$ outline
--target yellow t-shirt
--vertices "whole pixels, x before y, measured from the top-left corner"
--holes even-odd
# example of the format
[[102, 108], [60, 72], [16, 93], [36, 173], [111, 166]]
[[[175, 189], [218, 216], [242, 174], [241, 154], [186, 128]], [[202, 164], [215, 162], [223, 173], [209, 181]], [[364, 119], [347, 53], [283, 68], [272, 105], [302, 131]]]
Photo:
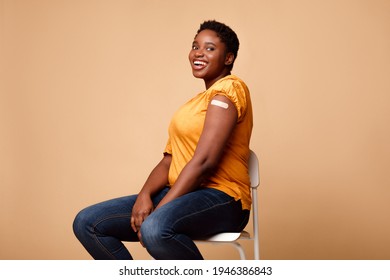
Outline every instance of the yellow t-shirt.
[[226, 147], [220, 163], [214, 175], [207, 180], [202, 186], [218, 189], [233, 197], [237, 200], [241, 199], [243, 209], [250, 209], [251, 205], [250, 186], [250, 181], [248, 173], [249, 146], [253, 123], [252, 106], [249, 91], [247, 87], [243, 81], [234, 75], [229, 75], [217, 81], [207, 90], [197, 95], [181, 107], [174, 115], [169, 126], [169, 138], [164, 152], [173, 155], [168, 177], [170, 186], [173, 186], [180, 173], [185, 166], [192, 158], [203, 129], [207, 108], [212, 99], [216, 95], [222, 95], [228, 97], [236, 107], [238, 114], [237, 124]]

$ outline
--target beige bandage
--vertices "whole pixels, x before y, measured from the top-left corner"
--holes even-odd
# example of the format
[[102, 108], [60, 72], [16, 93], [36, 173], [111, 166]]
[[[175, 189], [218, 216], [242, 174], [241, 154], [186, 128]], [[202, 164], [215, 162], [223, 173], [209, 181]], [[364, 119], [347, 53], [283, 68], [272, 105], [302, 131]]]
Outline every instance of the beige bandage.
[[211, 105], [213, 105], [221, 107], [225, 109], [226, 109], [230, 106], [226, 103], [218, 100], [215, 100], [215, 99], [211, 101]]

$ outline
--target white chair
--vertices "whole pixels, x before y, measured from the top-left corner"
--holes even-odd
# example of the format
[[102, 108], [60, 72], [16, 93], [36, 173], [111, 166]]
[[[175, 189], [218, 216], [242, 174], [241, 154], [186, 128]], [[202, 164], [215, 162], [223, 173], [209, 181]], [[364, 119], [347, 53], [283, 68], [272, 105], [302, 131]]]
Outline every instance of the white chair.
[[252, 198], [252, 206], [253, 230], [253, 236], [251, 236], [249, 232], [245, 231], [239, 232], [225, 232], [214, 235], [205, 239], [197, 240], [193, 240], [197, 243], [229, 244], [236, 248], [238, 251], [242, 260], [246, 260], [245, 252], [243, 248], [238, 241], [241, 240], [253, 240], [254, 256], [255, 261], [260, 259], [259, 236], [258, 212], [257, 189], [260, 183], [259, 168], [258, 158], [254, 152], [250, 150], [249, 167], [249, 172], [251, 184]]

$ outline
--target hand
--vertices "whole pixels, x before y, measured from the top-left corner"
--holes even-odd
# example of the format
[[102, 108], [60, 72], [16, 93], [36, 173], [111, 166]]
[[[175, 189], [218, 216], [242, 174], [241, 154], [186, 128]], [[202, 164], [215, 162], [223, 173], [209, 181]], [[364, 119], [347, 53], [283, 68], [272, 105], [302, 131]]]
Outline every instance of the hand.
[[153, 203], [150, 196], [148, 195], [139, 195], [133, 207], [131, 218], [130, 223], [131, 221], [131, 226], [134, 232], [136, 232], [140, 241], [140, 243], [144, 246], [142, 242], [142, 238], [140, 230], [142, 224], [145, 219], [153, 212], [154, 208]]

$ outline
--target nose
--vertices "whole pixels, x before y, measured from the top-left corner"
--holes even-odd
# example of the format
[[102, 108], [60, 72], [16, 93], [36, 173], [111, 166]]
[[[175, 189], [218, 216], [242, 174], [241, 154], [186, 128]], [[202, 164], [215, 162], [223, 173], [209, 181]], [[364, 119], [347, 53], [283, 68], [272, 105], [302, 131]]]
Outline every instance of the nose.
[[204, 55], [202, 50], [201, 49], [197, 49], [196, 51], [195, 49], [195, 57], [202, 57]]

